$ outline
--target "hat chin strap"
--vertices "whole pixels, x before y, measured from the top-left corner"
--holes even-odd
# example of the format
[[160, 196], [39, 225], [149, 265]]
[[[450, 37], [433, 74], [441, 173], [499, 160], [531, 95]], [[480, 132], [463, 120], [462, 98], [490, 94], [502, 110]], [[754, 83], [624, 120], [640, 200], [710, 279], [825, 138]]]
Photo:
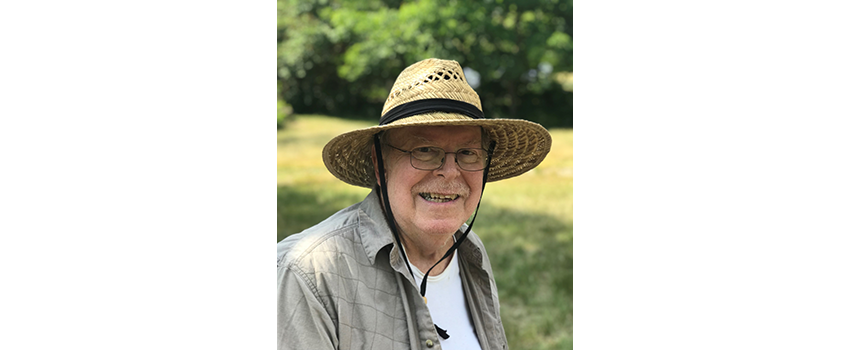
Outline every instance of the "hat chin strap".
[[[390, 228], [396, 241], [399, 245], [401, 242], [389, 202], [386, 181], [385, 171], [379, 138], [379, 134], [375, 134], [373, 138], [377, 159], [380, 182], [379, 186], [381, 189], [382, 199]], [[436, 263], [425, 273], [419, 288], [420, 294], [424, 299], [426, 291], [428, 278], [431, 271], [444, 260], [453, 254], [454, 252], [465, 239], [471, 230], [477, 216], [487, 179], [489, 170], [489, 157], [488, 163], [483, 172], [482, 189], [476, 209], [472, 219], [466, 230], [455, 242], [437, 263]], [[413, 272], [405, 253], [404, 249], [399, 249], [400, 253], [412, 277]], [[444, 339], [449, 339], [447, 331], [434, 324], [439, 335]], [[495, 146], [495, 142], [491, 140], [488, 151], [491, 156]]]

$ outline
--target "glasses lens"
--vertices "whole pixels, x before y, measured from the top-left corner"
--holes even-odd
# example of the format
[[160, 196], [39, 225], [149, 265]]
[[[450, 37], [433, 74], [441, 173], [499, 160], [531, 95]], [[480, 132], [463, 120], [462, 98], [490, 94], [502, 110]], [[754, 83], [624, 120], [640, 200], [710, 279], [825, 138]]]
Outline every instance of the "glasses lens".
[[410, 151], [412, 165], [416, 168], [420, 169], [431, 170], [439, 168], [442, 164], [445, 154], [444, 150], [434, 147], [419, 147]]
[[465, 170], [472, 171], [482, 170], [485, 166], [486, 161], [487, 157], [486, 151], [482, 149], [459, 149], [456, 154], [457, 158], [457, 162], [460, 167]]

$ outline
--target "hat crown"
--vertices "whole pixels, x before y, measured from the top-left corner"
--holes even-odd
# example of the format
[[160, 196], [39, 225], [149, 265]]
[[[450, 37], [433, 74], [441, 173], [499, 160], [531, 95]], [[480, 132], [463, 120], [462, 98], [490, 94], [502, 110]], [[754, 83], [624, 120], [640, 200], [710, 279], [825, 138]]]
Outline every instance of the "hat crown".
[[481, 105], [479, 96], [467, 82], [463, 70], [458, 62], [452, 60], [432, 59], [434, 58], [420, 61], [404, 69], [396, 80], [385, 103], [381, 114], [383, 115], [397, 106], [413, 101], [429, 99], [449, 99], [468, 103], [483, 111]]

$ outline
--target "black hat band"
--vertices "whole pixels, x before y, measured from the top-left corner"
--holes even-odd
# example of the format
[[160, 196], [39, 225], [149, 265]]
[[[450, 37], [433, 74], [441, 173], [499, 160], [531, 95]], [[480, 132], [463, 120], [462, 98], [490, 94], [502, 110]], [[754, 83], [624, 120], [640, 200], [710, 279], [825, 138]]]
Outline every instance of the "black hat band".
[[439, 99], [427, 99], [408, 102], [397, 106], [389, 111], [380, 118], [379, 125], [385, 125], [393, 122], [397, 120], [417, 115], [425, 114], [431, 112], [443, 112], [463, 114], [474, 119], [483, 119], [485, 114], [474, 105], [468, 103], [451, 99]]

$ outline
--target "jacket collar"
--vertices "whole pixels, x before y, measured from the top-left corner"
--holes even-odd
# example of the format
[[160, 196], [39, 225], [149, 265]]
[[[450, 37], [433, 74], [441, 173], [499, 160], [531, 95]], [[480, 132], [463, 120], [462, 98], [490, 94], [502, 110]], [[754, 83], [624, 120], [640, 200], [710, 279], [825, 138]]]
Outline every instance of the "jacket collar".
[[365, 199], [360, 204], [360, 213], [358, 229], [365, 252], [371, 264], [374, 265], [378, 252], [388, 245], [392, 245], [394, 241], [381, 205], [376, 189], [373, 189]]

